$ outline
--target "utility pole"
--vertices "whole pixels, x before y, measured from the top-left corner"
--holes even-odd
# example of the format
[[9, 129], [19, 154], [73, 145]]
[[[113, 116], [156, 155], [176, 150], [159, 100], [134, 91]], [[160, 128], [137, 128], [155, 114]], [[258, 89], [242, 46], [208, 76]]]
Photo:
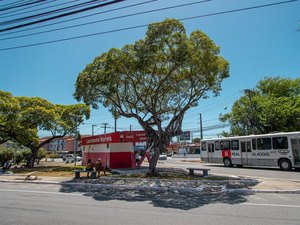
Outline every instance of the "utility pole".
[[106, 121], [104, 124], [103, 122], [101, 128], [104, 128], [104, 134], [106, 134], [106, 129], [111, 127], [107, 126], [109, 125]]
[[96, 125], [92, 125], [92, 136], [94, 136], [94, 127], [98, 126]]
[[204, 139], [203, 138], [203, 133], [202, 120], [202, 115], [200, 112], [200, 140]]
[[132, 131], [132, 125], [130, 125], [130, 131]]
[[118, 119], [114, 118], [114, 131], [117, 132], [117, 120]]

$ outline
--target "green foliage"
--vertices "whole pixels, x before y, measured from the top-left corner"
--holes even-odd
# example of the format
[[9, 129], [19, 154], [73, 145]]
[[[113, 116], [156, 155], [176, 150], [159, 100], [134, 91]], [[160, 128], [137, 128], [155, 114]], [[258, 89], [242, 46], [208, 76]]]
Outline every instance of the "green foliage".
[[212, 91], [217, 95], [221, 89], [221, 83], [224, 78], [228, 77], [228, 62], [219, 55], [220, 50], [207, 35], [198, 30], [191, 33], [190, 37], [187, 37], [184, 27], [179, 21], [173, 19], [169, 19], [159, 23], [150, 24], [145, 39], [139, 40], [133, 44], [129, 44], [120, 49], [113, 48], [99, 56], [80, 73], [77, 79], [75, 96], [77, 100], [83, 100], [86, 104], [91, 104], [94, 108], [98, 108], [98, 103], [103, 103], [104, 105], [116, 110], [121, 115], [127, 117], [135, 117], [140, 121], [144, 119], [159, 126], [161, 121], [168, 120], [170, 116], [177, 115], [181, 111], [197, 105], [198, 100], [202, 97], [207, 97], [207, 92]]
[[31, 158], [31, 150], [29, 149], [25, 149], [27, 150], [24, 150], [21, 152], [22, 156], [25, 161], [29, 161]]
[[13, 160], [14, 155], [14, 151], [13, 149], [0, 147], [0, 161], [1, 165], [5, 165], [3, 164], [8, 161]]
[[227, 121], [231, 123], [231, 134], [238, 135], [245, 135], [253, 133], [259, 134], [262, 133], [269, 133], [275, 131], [281, 131], [285, 132], [292, 131], [300, 131], [300, 79], [293, 79], [278, 77], [267, 77], [260, 81], [254, 90], [246, 92], [244, 96], [243, 96], [233, 104], [232, 110], [230, 113], [220, 116], [220, 120], [224, 122]]
[[53, 152], [47, 155], [47, 157], [51, 159], [53, 159], [58, 158], [58, 154], [55, 152]]
[[37, 157], [37, 158], [35, 159], [40, 160], [46, 157], [47, 153], [47, 152], [44, 148], [40, 148], [38, 152]]
[[200, 140], [200, 138], [195, 138], [191, 141], [194, 143], [200, 143], [201, 138]]
[[[0, 143], [6, 142], [7, 140], [11, 140], [24, 146], [30, 148], [32, 152], [32, 156], [28, 163], [30, 162], [33, 167], [33, 163], [38, 155], [39, 149], [56, 138], [59, 138], [75, 132], [77, 128], [84, 120], [89, 118], [90, 110], [88, 106], [84, 104], [68, 105], [61, 105], [53, 104], [43, 99], [36, 97], [13, 97], [9, 92], [0, 91]], [[46, 131], [51, 132], [52, 136], [40, 142], [38, 131]]]
[[24, 158], [21, 152], [17, 152], [16, 155], [16, 163], [17, 165], [24, 161]]

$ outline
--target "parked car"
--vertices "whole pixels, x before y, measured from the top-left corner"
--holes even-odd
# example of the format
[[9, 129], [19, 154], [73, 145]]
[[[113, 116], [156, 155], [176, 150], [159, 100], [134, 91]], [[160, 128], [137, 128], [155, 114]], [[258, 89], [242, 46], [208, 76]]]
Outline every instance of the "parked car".
[[159, 156], [159, 160], [167, 160], [167, 155], [163, 154], [162, 154]]
[[[67, 163], [73, 163], [75, 159], [75, 156], [72, 154], [67, 154], [62, 157], [63, 161], [65, 161]], [[82, 159], [82, 157], [78, 156], [76, 156], [76, 161], [81, 161]]]

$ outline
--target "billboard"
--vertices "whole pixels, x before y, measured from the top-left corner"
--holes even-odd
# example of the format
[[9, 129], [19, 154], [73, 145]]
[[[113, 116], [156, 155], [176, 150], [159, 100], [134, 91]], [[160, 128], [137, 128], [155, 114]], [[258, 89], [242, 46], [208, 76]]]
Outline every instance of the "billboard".
[[181, 141], [185, 141], [190, 140], [190, 131], [184, 131], [186, 132], [182, 132], [179, 137], [180, 142]]

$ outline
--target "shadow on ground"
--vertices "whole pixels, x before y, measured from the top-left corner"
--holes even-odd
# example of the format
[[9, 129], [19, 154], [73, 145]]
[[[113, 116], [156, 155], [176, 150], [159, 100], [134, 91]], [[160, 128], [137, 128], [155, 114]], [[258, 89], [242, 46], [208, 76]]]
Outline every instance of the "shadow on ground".
[[[93, 198], [98, 201], [103, 201], [118, 200], [123, 201], [134, 202], [147, 201], [155, 207], [172, 208], [176, 209], [187, 210], [200, 207], [205, 205], [222, 203], [229, 204], [238, 204], [246, 202], [249, 194], [246, 192], [236, 193], [238, 192], [234, 192], [219, 191], [222, 189], [215, 186], [207, 186], [203, 189], [198, 191], [174, 190], [155, 190], [147, 188], [143, 189], [139, 187], [135, 189], [133, 188], [128, 189], [120, 187], [116, 188], [100, 187], [96, 185], [71, 185], [66, 182], [62, 186], [60, 190], [61, 192], [70, 193], [81, 193], [86, 196]], [[235, 188], [240, 188], [236, 186]]]

